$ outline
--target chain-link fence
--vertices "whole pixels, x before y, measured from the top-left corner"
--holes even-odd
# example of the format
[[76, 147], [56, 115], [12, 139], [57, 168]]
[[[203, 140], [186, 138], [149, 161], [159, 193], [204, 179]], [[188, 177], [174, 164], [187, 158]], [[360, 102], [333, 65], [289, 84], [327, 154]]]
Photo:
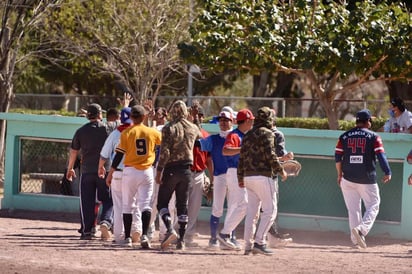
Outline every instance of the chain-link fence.
[[[269, 106], [277, 110], [279, 117], [317, 117], [322, 118], [326, 117], [325, 113], [318, 99], [306, 98], [273, 98], [269, 97], [203, 96], [193, 96], [189, 101], [187, 96], [160, 96], [156, 98], [155, 107], [162, 106], [168, 108], [174, 101], [179, 99], [187, 102], [196, 100], [201, 104], [204, 109], [206, 117], [217, 115], [223, 106], [231, 106], [235, 111], [247, 107], [254, 111], [261, 106]], [[36, 94], [17, 94], [11, 106], [13, 108], [24, 108], [42, 110], [63, 110], [72, 111], [77, 113], [81, 108], [85, 108], [90, 103], [99, 103], [105, 110], [117, 106], [117, 98], [109, 96], [62, 95]], [[382, 99], [349, 99], [347, 100], [335, 100], [334, 103], [338, 111], [338, 115], [339, 119], [351, 119], [353, 114], [359, 110], [365, 108], [369, 108], [376, 117], [388, 117], [389, 102]], [[407, 105], [412, 102], [405, 101]]]
[[[34, 138], [20, 137], [20, 161], [19, 165], [20, 169], [20, 187], [19, 191], [25, 193], [63, 194], [66, 194], [62, 182], [67, 164], [70, 140], [48, 139]], [[72, 193], [78, 193], [78, 185], [76, 181], [71, 184], [72, 189]]]

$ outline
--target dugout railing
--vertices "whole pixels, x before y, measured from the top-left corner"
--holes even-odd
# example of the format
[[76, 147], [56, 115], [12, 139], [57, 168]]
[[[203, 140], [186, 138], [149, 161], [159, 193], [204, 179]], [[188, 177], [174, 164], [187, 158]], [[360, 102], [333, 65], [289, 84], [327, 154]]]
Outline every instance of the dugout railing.
[[[5, 113], [0, 113], [0, 119], [7, 120], [4, 196], [1, 202], [1, 208], [66, 212], [79, 212], [79, 201], [77, 196], [65, 196], [57, 191], [45, 191], [44, 181], [64, 171], [67, 158], [68, 145], [76, 129], [87, 122], [86, 118]], [[337, 139], [343, 131], [281, 128], [285, 135], [287, 149], [294, 152], [303, 167], [299, 176], [280, 183], [279, 222], [282, 227], [291, 229], [326, 230], [349, 232], [347, 215], [341, 192], [336, 183], [336, 174], [333, 154]], [[412, 219], [409, 214], [412, 203], [412, 187], [407, 185], [407, 178], [412, 172], [412, 165], [407, 164], [405, 157], [411, 147], [412, 135], [381, 133], [393, 173], [392, 181], [386, 185], [380, 184], [382, 202], [376, 224], [371, 231], [371, 235], [382, 235], [394, 238], [412, 239]], [[208, 220], [210, 216], [210, 207], [203, 206], [199, 219]], [[218, 126], [214, 124], [204, 124], [203, 127], [212, 134], [218, 131]], [[27, 181], [33, 179], [37, 178], [35, 190], [28, 188]]]

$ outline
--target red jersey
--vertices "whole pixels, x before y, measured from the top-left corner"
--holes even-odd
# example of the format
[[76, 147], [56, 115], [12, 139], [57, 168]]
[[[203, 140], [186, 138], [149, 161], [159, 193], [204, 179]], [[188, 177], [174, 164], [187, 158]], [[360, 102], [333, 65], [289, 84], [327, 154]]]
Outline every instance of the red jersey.
[[[193, 165], [191, 169], [193, 171], [204, 171], [207, 167], [207, 160], [209, 153], [210, 152], [205, 151], [201, 151], [200, 148], [195, 146], [193, 150]], [[201, 128], [200, 130], [203, 137], [204, 138], [208, 137], [209, 135], [209, 133], [203, 129]]]

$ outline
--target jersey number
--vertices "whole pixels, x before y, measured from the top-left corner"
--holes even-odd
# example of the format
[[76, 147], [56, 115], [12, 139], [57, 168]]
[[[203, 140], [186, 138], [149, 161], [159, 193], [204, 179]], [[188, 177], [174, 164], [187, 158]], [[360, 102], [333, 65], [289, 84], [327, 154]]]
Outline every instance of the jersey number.
[[349, 138], [347, 142], [348, 147], [351, 148], [353, 154], [355, 154], [358, 148], [361, 149], [361, 153], [365, 153], [366, 139], [367, 138]]
[[146, 155], [147, 152], [146, 141], [145, 139], [136, 139], [136, 154], [139, 155]]

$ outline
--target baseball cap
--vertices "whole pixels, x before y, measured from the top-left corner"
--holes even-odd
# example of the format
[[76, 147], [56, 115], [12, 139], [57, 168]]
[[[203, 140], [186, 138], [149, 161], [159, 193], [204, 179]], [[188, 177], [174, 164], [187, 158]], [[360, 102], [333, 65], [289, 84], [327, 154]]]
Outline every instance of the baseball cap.
[[391, 104], [394, 106], [398, 107], [398, 109], [402, 112], [404, 112], [406, 108], [404, 101], [400, 98], [398, 97], [391, 99]]
[[275, 116], [273, 110], [270, 108], [265, 106], [258, 109], [256, 118], [255, 122], [256, 124], [261, 123], [265, 125], [270, 127], [273, 126], [275, 120]]
[[120, 119], [122, 124], [132, 124], [132, 121], [130, 117], [131, 117], [131, 109], [130, 107], [126, 107], [121, 110]]
[[237, 116], [237, 112], [233, 110], [230, 106], [225, 106], [220, 110], [222, 111], [226, 111], [231, 113], [233, 117], [236, 117]]
[[364, 109], [360, 111], [356, 114], [356, 119], [357, 123], [358, 121], [365, 122], [371, 119], [372, 119], [372, 117], [370, 111], [368, 109]]
[[252, 119], [252, 120], [256, 118], [254, 117], [252, 112], [248, 109], [242, 109], [238, 111], [236, 119], [238, 121], [243, 121], [248, 119]]
[[232, 121], [233, 121], [233, 116], [231, 112], [225, 111], [221, 111], [217, 118], [219, 120], [220, 118], [224, 118], [229, 120]]
[[199, 106], [198, 107], [198, 113], [199, 115], [203, 115], [204, 117], [204, 111], [203, 107]]
[[89, 118], [93, 118], [97, 117], [100, 113], [105, 112], [101, 107], [99, 104], [93, 103], [89, 105], [88, 104], [87, 111], [87, 117]]

